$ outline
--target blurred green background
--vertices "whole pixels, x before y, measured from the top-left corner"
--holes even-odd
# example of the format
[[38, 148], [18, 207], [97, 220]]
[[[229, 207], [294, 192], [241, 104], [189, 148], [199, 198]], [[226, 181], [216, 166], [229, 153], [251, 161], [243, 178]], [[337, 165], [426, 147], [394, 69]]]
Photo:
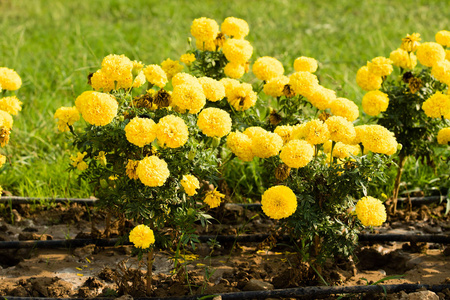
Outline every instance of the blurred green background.
[[403, 1], [399, 0], [381, 1], [352, 1], [348, 0], [326, 1], [249, 0], [245, 1], [153, 1], [99, 0], [83, 1], [61, 0], [0, 0], [0, 65], [17, 70], [23, 81], [22, 88], [15, 93], [23, 103], [23, 110], [14, 119], [14, 126], [9, 145], [0, 151], [8, 157], [8, 164], [1, 169], [0, 184], [14, 195], [23, 196], [84, 197], [91, 195], [88, 186], [76, 181], [76, 174], [66, 172], [70, 156], [74, 151], [65, 135], [58, 133], [53, 115], [60, 106], [72, 106], [76, 97], [90, 88], [87, 84], [87, 74], [99, 68], [102, 58], [109, 54], [124, 54], [133, 60], [138, 60], [147, 64], [160, 63], [167, 58], [176, 59], [189, 48], [187, 41], [193, 19], [205, 16], [214, 19], [220, 24], [226, 17], [232, 16], [245, 19], [251, 28], [248, 38], [254, 48], [252, 61], [261, 56], [274, 56], [284, 64], [287, 74], [293, 71], [293, 60], [300, 55], [315, 57], [320, 63], [319, 77], [322, 85], [337, 91], [339, 97], [347, 97], [360, 105], [363, 93], [354, 80], [357, 69], [375, 56], [386, 56], [400, 45], [402, 37], [409, 33], [419, 32], [423, 41], [434, 41], [435, 32], [448, 28], [448, 9], [450, 1]]

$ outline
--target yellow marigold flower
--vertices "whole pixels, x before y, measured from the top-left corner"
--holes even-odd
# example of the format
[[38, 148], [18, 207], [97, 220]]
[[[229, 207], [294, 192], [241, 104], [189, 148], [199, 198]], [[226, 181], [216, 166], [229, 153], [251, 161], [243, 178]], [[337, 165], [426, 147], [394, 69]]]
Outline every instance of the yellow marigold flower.
[[[313, 145], [321, 144], [329, 140], [330, 136], [329, 132], [328, 127], [325, 123], [320, 120], [316, 119], [317, 120], [312, 120], [304, 124], [304, 126], [298, 127], [297, 133], [297, 137], [304, 139], [309, 143]], [[301, 134], [298, 130], [302, 130]]]
[[204, 17], [203, 17], [193, 20], [191, 27], [191, 33], [196, 39], [201, 41], [214, 40], [217, 36], [219, 32], [219, 26], [215, 20]]
[[356, 120], [358, 118], [359, 114], [359, 109], [357, 105], [352, 101], [348, 99], [344, 98], [337, 98], [331, 103], [330, 108], [331, 112], [333, 115], [340, 116], [345, 118], [349, 121], [352, 122]]
[[357, 203], [355, 209], [358, 218], [364, 226], [381, 226], [385, 222], [387, 217], [385, 207], [381, 201], [377, 199], [370, 196], [368, 196], [360, 199]]
[[289, 84], [293, 90], [297, 95], [301, 95], [308, 98], [314, 93], [316, 92], [319, 87], [318, 78], [313, 74], [308, 72], [300, 71], [301, 72], [296, 72], [292, 74], [289, 78]]
[[256, 126], [252, 126], [247, 128], [246, 128], [243, 133], [244, 134], [248, 136], [251, 139], [259, 138], [259, 137], [264, 135], [268, 132], [266, 130], [260, 127]]
[[267, 158], [278, 155], [283, 145], [283, 141], [281, 137], [275, 133], [267, 132], [264, 134], [260, 135], [256, 138], [252, 138], [252, 152], [256, 157], [263, 158]]
[[170, 148], [177, 148], [183, 146], [187, 141], [189, 137], [189, 133], [188, 128], [183, 119], [174, 115], [167, 115], [159, 120], [156, 130], [156, 136], [160, 145], [169, 147]]
[[241, 64], [245, 64], [251, 57], [253, 52], [253, 48], [250, 43], [246, 40], [240, 39], [228, 39], [224, 44], [222, 50], [224, 54], [228, 61]]
[[83, 152], [83, 153], [78, 152], [76, 156], [71, 156], [70, 159], [72, 161], [71, 165], [81, 171], [83, 171], [87, 169], [88, 167], [87, 163], [83, 161], [84, 158], [87, 154], [87, 152]]
[[331, 107], [332, 103], [336, 100], [336, 95], [335, 91], [331, 90], [319, 85], [316, 85], [311, 91], [311, 95], [310, 93], [307, 97], [308, 100], [312, 105], [320, 110], [324, 110]]
[[[306, 127], [307, 123], [301, 123], [303, 124], [298, 124], [294, 126], [292, 133], [292, 139], [305, 139], [308, 134], [308, 132], [306, 129]], [[312, 144], [310, 140], [309, 142]], [[327, 127], [326, 128], [327, 130]], [[329, 133], [328, 134], [329, 136]]]
[[188, 196], [192, 196], [196, 194], [197, 193], [196, 189], [200, 188], [199, 180], [194, 176], [192, 175], [183, 175], [182, 179], [180, 182], [180, 183], [183, 187], [185, 191]]
[[368, 67], [366, 66], [362, 66], [357, 72], [356, 77], [356, 81], [358, 85], [359, 86], [364, 90], [366, 91], [377, 90], [381, 88], [382, 81], [383, 81], [381, 76], [378, 76], [370, 72]]
[[392, 63], [393, 63], [390, 59], [383, 57], [378, 57], [374, 58], [369, 62], [367, 63], [368, 71], [376, 76], [381, 76], [381, 77], [390, 75], [391, 74], [393, 70]]
[[446, 55], [445, 59], [449, 61], [450, 61], [450, 50], [446, 49], [448, 50], [444, 50], [446, 51]]
[[132, 71], [133, 76], [137, 76], [142, 73], [140, 72], [143, 70], [144, 64], [142, 62], [134, 60], [135, 61], [132, 61], [133, 66]]
[[342, 142], [345, 144], [351, 144], [356, 136], [356, 133], [353, 124], [346, 119], [342, 117], [338, 116], [331, 116], [324, 122], [328, 127], [330, 134], [330, 140], [337, 142]]
[[252, 161], [254, 157], [253, 153], [252, 152], [252, 142], [251, 138], [247, 136], [247, 135], [237, 131], [238, 132], [233, 132], [228, 135], [227, 138], [226, 143], [232, 152], [234, 154], [240, 159], [243, 161]]
[[2, 117], [0, 116], [0, 145], [1, 147], [5, 147], [8, 143], [10, 138], [11, 129], [6, 127], [2, 125], [1, 124], [3, 121]]
[[202, 88], [200, 84], [192, 84], [188, 83], [186, 84], [176, 85], [173, 90], [171, 99], [172, 99], [171, 106], [176, 107], [182, 111], [188, 110], [189, 113], [194, 114], [198, 113], [202, 109], [206, 103], [206, 98]]
[[230, 62], [225, 65], [224, 70], [225, 75], [229, 77], [234, 79], [238, 79], [242, 77], [245, 73], [245, 69], [244, 65], [240, 63]]
[[417, 58], [422, 65], [429, 67], [431, 67], [436, 63], [445, 59], [446, 54], [444, 49], [440, 44], [433, 42], [427, 42], [422, 44], [418, 47], [416, 55], [417, 55]]
[[[332, 156], [335, 157], [342, 159], [346, 158], [350, 156], [350, 154], [354, 156], [358, 155], [360, 153], [361, 149], [358, 145], [351, 145], [345, 144], [341, 142], [337, 142], [334, 147], [333, 150]], [[331, 151], [332, 143], [333, 142], [329, 141], [325, 143], [324, 142], [323, 148], [325, 153], [330, 153]]]
[[274, 131], [274, 133], [278, 134], [282, 139], [284, 144], [285, 144], [291, 140], [294, 127], [292, 126], [287, 125], [283, 125], [281, 126], [277, 126]]
[[174, 76], [183, 70], [184, 67], [178, 62], [180, 61], [174, 61], [169, 58], [167, 59], [161, 63], [161, 67], [164, 71], [166, 74], [168, 80], [171, 80], [173, 76]]
[[422, 104], [422, 108], [427, 116], [431, 118], [440, 118], [443, 116], [449, 115], [450, 113], [450, 96], [442, 93], [438, 91], [428, 99]]
[[135, 77], [134, 77], [132, 85], [133, 88], [138, 88], [145, 84], [146, 83], [146, 79], [145, 75], [143, 71], [139, 71], [141, 72]]
[[314, 58], [302, 56], [297, 58], [296, 58], [294, 62], [294, 68], [296, 72], [308, 72], [313, 73], [317, 71], [318, 65], [317, 61]]
[[386, 111], [388, 107], [389, 103], [389, 100], [388, 95], [380, 91], [376, 90], [377, 91], [370, 91], [366, 93], [363, 97], [362, 102], [362, 106], [365, 113], [371, 116], [375, 116], [382, 112]]
[[241, 39], [248, 35], [249, 31], [249, 27], [247, 22], [245, 20], [233, 17], [227, 17], [223, 22], [221, 25], [221, 32], [232, 38]]
[[193, 85], [194, 84], [201, 88], [201, 86], [197, 78], [194, 76], [190, 74], [182, 72], [179, 72], [181, 73], [177, 73], [172, 79], [171, 78], [173, 87], [184, 84], [189, 84]]
[[147, 226], [143, 224], [137, 226], [130, 232], [129, 237], [129, 241], [134, 244], [134, 247], [144, 249], [151, 247], [149, 246], [155, 243], [155, 239], [154, 234], [152, 229], [151, 229]]
[[284, 145], [280, 154], [280, 158], [288, 167], [293, 168], [301, 168], [307, 165], [312, 159], [314, 155], [314, 149], [312, 145], [306, 141], [302, 140], [293, 140]]
[[4, 127], [10, 130], [13, 126], [13, 119], [11, 115], [7, 112], [2, 110], [0, 110], [0, 127]]
[[356, 145], [357, 145], [362, 142], [362, 137], [363, 137], [365, 133], [365, 129], [369, 126], [367, 125], [360, 125], [358, 126], [354, 126], [354, 127], [356, 134], [355, 139], [349, 144]]
[[158, 187], [163, 185], [169, 176], [170, 172], [166, 162], [156, 156], [148, 156], [139, 162], [136, 171], [138, 177], [143, 184], [147, 186], [154, 187]]
[[267, 81], [275, 77], [282, 76], [284, 72], [284, 68], [281, 62], [279, 62], [276, 58], [265, 56], [257, 59], [253, 65], [252, 70], [256, 77], [261, 80]]
[[269, 217], [273, 219], [279, 219], [286, 218], [292, 215], [296, 211], [297, 207], [297, 198], [293, 191], [289, 187], [280, 185], [278, 186], [274, 186], [270, 188], [263, 193], [261, 203], [263, 212]]
[[22, 106], [22, 102], [15, 96], [9, 96], [11, 97], [6, 97], [0, 98], [0, 110], [6, 111], [7, 112], [12, 115], [17, 115], [19, 111], [23, 110], [22, 109], [21, 104]]
[[104, 76], [116, 84], [116, 89], [123, 88], [129, 88], [132, 86], [133, 78], [132, 72], [133, 68], [133, 62], [129, 58], [124, 55], [119, 55], [111, 54], [102, 59], [102, 66], [101, 70]]
[[113, 79], [109, 77], [100, 69], [95, 72], [90, 79], [90, 84], [95, 91], [110, 92], [110, 91], [115, 89], [116, 88], [116, 84]]
[[398, 48], [390, 53], [390, 57], [388, 58], [394, 63], [392, 64], [401, 68], [410, 70], [414, 68], [417, 64], [417, 57], [412, 52], [408, 52], [400, 48]]
[[181, 54], [180, 61], [183, 63], [188, 66], [190, 66], [196, 59], [195, 55], [192, 53], [187, 53], [182, 55]]
[[148, 144], [152, 143], [156, 137], [156, 123], [152, 119], [146, 118], [134, 117], [124, 128], [127, 140], [131, 143], [139, 147], [143, 147]]
[[168, 80], [166, 73], [166, 72], [163, 68], [158, 65], [154, 64], [146, 66], [143, 70], [144, 74], [148, 82], [161, 88], [162, 88], [167, 84]]
[[372, 151], [372, 152], [385, 154], [390, 155], [394, 154], [397, 150], [398, 144], [394, 136], [394, 134], [384, 127], [379, 125], [367, 125], [363, 130], [363, 135], [361, 136], [361, 140], [364, 150]]
[[3, 90], [7, 90], [14, 91], [20, 88], [22, 84], [22, 81], [20, 77], [17, 73], [17, 72], [12, 69], [11, 69], [4, 67], [0, 67], [0, 85]]
[[241, 84], [239, 81], [231, 78], [223, 78], [219, 81], [224, 85], [226, 97], [229, 98], [233, 89]]
[[443, 60], [435, 63], [432, 68], [431, 73], [436, 79], [450, 86], [450, 61], [448, 60]]
[[257, 98], [257, 94], [253, 90], [251, 84], [246, 83], [242, 83], [231, 90], [227, 95], [227, 100], [234, 109], [238, 111], [243, 111], [248, 109], [256, 104]]
[[282, 75], [284, 76], [281, 76], [275, 77], [267, 81], [267, 83], [265, 84], [263, 89], [264, 93], [270, 96], [275, 97], [280, 97], [284, 95], [283, 92], [285, 85], [289, 84], [289, 77]]
[[438, 143], [444, 145], [448, 145], [450, 141], [450, 127], [446, 127], [448, 128], [443, 128], [438, 132], [437, 139]]
[[97, 92], [85, 92], [76, 99], [76, 107], [81, 114], [85, 121], [92, 125], [99, 126], [103, 126], [109, 124], [117, 114], [118, 108], [118, 104], [114, 97], [108, 94]]
[[217, 188], [212, 191], [207, 192], [203, 201], [211, 207], [209, 208], [214, 208], [219, 206], [221, 202], [221, 199], [225, 197], [225, 195], [217, 191]]
[[136, 171], [139, 164], [139, 161], [133, 160], [128, 160], [126, 167], [126, 175], [131, 179], [135, 179], [133, 180], [139, 179], [139, 178]]
[[[6, 162], [6, 156], [0, 154], [0, 169]], [[1, 195], [1, 191], [0, 189], [0, 193]]]
[[61, 132], [69, 131], [69, 126], [73, 125], [74, 123], [80, 119], [80, 116], [78, 111], [76, 107], [72, 107], [61, 107], [57, 109], [54, 115], [54, 119], [58, 119], [58, 130]]
[[206, 98], [210, 101], [215, 102], [221, 100], [225, 97], [225, 88], [222, 82], [216, 80], [212, 78], [206, 77], [200, 77], [202, 78], [198, 78], [198, 81], [201, 85]]
[[220, 138], [227, 135], [231, 131], [232, 121], [230, 115], [225, 111], [221, 109], [217, 108], [210, 107], [202, 110], [198, 116], [197, 125], [202, 132], [204, 134], [210, 137], [216, 137]]
[[444, 30], [437, 32], [435, 36], [436, 42], [445, 47], [450, 47], [450, 31]]
[[421, 41], [420, 34], [418, 33], [414, 33], [410, 35], [409, 34], [404, 38], [402, 40], [401, 49], [402, 49], [408, 52], [415, 52], [420, 45], [420, 39]]

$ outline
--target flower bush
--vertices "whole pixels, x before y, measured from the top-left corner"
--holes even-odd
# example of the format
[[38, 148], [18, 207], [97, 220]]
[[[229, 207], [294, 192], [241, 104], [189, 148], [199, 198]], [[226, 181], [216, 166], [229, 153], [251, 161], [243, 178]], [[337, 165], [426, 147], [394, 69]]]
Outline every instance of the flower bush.
[[[278, 220], [279, 228], [290, 234], [305, 259], [321, 259], [338, 254], [350, 255], [357, 240], [357, 234], [362, 227], [379, 225], [384, 221], [378, 213], [375, 222], [366, 222], [373, 211], [368, 211], [360, 221], [353, 211], [357, 200], [369, 196], [370, 183], [382, 179], [389, 157], [397, 151], [397, 143], [393, 133], [380, 125], [360, 125], [358, 108], [351, 100], [337, 96], [335, 91], [321, 85], [317, 76], [318, 63], [314, 58], [300, 57], [295, 60], [293, 73], [287, 76], [284, 65], [274, 57], [264, 56], [256, 59], [250, 68], [253, 47], [245, 38], [249, 33], [249, 26], [244, 20], [231, 17], [224, 20], [220, 27], [215, 20], [204, 18], [195, 19], [190, 28], [195, 40], [191, 49], [177, 60], [167, 59], [159, 65], [133, 61], [123, 55], [109, 55], [103, 59], [100, 69], [89, 76], [92, 90], [83, 92], [75, 101], [75, 106], [60, 108], [55, 114], [60, 132], [69, 129], [78, 154], [72, 157], [71, 169], [81, 171], [80, 177], [90, 182], [101, 206], [111, 212], [147, 226], [154, 232], [156, 245], [167, 246], [175, 242], [192, 243], [196, 241], [194, 222], [200, 220], [204, 225], [208, 218], [203, 209], [218, 207], [223, 202], [229, 174], [248, 180], [234, 166], [252, 164], [263, 170], [260, 188], [266, 191], [260, 196], [263, 211], [268, 217]], [[382, 75], [389, 71], [383, 59], [373, 60], [371, 69]], [[253, 85], [240, 79], [251, 70], [257, 79]], [[74, 125], [80, 114], [85, 123], [84, 130], [77, 130]]]
[[[22, 109], [22, 103], [14, 93], [21, 87], [22, 83], [21, 78], [15, 70], [4, 67], [0, 67], [0, 92], [1, 96], [0, 101], [0, 147], [5, 147], [9, 142], [13, 126], [13, 116], [16, 116]], [[7, 157], [0, 153], [0, 171], [3, 171], [6, 163]], [[0, 198], [3, 190], [0, 185]], [[7, 96], [7, 92], [12, 95]]]
[[367, 91], [362, 100], [362, 106], [366, 115], [373, 116], [372, 120], [383, 126], [393, 133], [402, 147], [398, 154], [398, 171], [395, 183], [393, 198], [395, 211], [402, 172], [407, 157], [411, 156], [417, 158], [427, 159], [431, 164], [434, 156], [434, 149], [436, 139], [439, 144], [449, 144], [442, 137], [450, 122], [450, 99], [448, 87], [450, 83], [450, 64], [447, 53], [449, 31], [442, 30], [436, 34], [436, 42], [429, 42], [421, 43], [420, 34], [416, 33], [404, 37], [399, 48], [391, 52], [389, 58], [379, 57], [373, 59], [357, 71], [356, 81], [363, 90]]

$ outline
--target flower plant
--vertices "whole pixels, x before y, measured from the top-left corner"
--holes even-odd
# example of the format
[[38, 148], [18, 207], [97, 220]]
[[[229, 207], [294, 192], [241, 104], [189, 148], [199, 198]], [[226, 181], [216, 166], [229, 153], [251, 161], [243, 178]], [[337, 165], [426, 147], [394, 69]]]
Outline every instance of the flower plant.
[[402, 146], [398, 154], [398, 171], [394, 186], [393, 199], [393, 211], [395, 212], [401, 177], [406, 160], [410, 156], [433, 163], [436, 140], [440, 144], [448, 144], [449, 137], [450, 101], [448, 86], [450, 82], [450, 50], [446, 50], [450, 45], [450, 31], [441, 30], [435, 35], [436, 42], [430, 42], [420, 43], [420, 34], [414, 33], [403, 38], [399, 48], [391, 52], [389, 58], [381, 57], [376, 57], [358, 70], [356, 80], [359, 86], [367, 92], [362, 99], [362, 105], [364, 112], [379, 124], [387, 128], [394, 133], [397, 140]]
[[[80, 178], [90, 182], [101, 207], [113, 214], [148, 227], [154, 235], [156, 245], [163, 247], [181, 243], [193, 245], [197, 241], [193, 222], [207, 223], [208, 219], [204, 209], [218, 207], [222, 202], [227, 179], [222, 176], [236, 171], [235, 164], [256, 164], [265, 171], [261, 179], [261, 200], [263, 212], [269, 217], [278, 220], [279, 229], [289, 233], [305, 260], [322, 260], [337, 254], [350, 255], [357, 240], [357, 234], [363, 226], [380, 226], [385, 220], [384, 207], [380, 201], [369, 196], [370, 183], [384, 180], [384, 170], [398, 146], [393, 134], [381, 125], [359, 125], [359, 109], [351, 100], [336, 96], [336, 92], [321, 85], [315, 73], [319, 65], [314, 58], [300, 57], [295, 60], [293, 73], [286, 76], [283, 64], [274, 57], [265, 56], [257, 58], [250, 69], [253, 46], [244, 38], [250, 33], [247, 21], [232, 17], [226, 18], [220, 27], [215, 20], [203, 17], [192, 21], [191, 32], [196, 44], [177, 60], [168, 59], [160, 64], [146, 65], [122, 55], [109, 55], [103, 59], [100, 69], [89, 75], [91, 89], [76, 97], [75, 106], [59, 108], [55, 113], [59, 130], [70, 132], [77, 154], [71, 157], [71, 169], [80, 171]], [[251, 70], [258, 80], [253, 85], [242, 80], [243, 75]], [[84, 130], [80, 131], [74, 125], [81, 117], [85, 122]], [[354, 212], [355, 204], [360, 198], [361, 203]]]

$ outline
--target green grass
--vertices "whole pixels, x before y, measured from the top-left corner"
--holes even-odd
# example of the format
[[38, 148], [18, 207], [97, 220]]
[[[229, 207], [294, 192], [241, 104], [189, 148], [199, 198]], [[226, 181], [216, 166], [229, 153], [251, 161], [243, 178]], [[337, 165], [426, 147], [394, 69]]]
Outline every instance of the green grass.
[[0, 65], [15, 69], [22, 77], [23, 85], [17, 94], [24, 104], [22, 112], [16, 117], [10, 144], [0, 151], [8, 156], [10, 163], [1, 170], [0, 183], [4, 189], [21, 196], [88, 196], [90, 192], [86, 184], [79, 184], [66, 170], [72, 148], [64, 134], [57, 133], [53, 115], [57, 107], [73, 105], [76, 97], [89, 87], [86, 83], [88, 73], [99, 68], [102, 58], [110, 53], [121, 54], [148, 64], [159, 63], [167, 58], [176, 59], [188, 49], [187, 39], [190, 35], [190, 26], [193, 19], [204, 16], [217, 20], [219, 25], [227, 15], [243, 18], [250, 24], [250, 34], [248, 38], [254, 48], [253, 60], [260, 56], [274, 56], [283, 62], [287, 73], [292, 72], [294, 59], [301, 55], [312, 56], [320, 62], [320, 80], [324, 86], [337, 90], [339, 96], [346, 97], [360, 104], [363, 93], [354, 80], [357, 69], [375, 56], [388, 56], [391, 51], [398, 47], [406, 33], [420, 32], [424, 41], [432, 41], [436, 32], [448, 26], [448, 1], [403, 1], [399, 0], [381, 1], [353, 1], [349, 0], [327, 1], [248, 0], [242, 1], [154, 1], [99, 0], [83, 1], [59, 0], [0, 0]]

